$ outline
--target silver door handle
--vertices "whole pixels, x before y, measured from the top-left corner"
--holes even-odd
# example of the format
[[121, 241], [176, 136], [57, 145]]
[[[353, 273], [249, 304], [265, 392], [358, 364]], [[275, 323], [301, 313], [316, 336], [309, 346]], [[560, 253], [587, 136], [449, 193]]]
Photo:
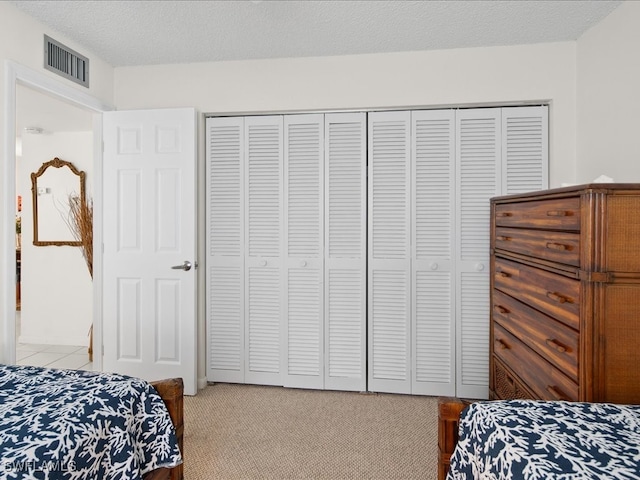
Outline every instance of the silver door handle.
[[188, 271], [190, 270], [192, 266], [191, 262], [187, 261], [184, 261], [184, 263], [180, 265], [176, 265], [171, 267], [171, 269], [181, 270]]

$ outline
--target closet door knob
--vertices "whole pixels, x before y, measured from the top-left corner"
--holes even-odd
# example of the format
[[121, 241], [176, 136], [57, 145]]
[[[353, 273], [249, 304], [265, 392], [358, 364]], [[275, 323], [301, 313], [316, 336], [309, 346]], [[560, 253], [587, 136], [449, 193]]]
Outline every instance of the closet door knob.
[[434, 262], [430, 265], [431, 270], [435, 270], [434, 271], [438, 269], [438, 263]]
[[261, 262], [260, 260], [260, 264], [261, 266], [265, 266], [267, 265], [267, 261], [266, 260], [262, 260]]
[[476, 271], [483, 271], [485, 267], [484, 264], [480, 263], [477, 263], [475, 267]]
[[305, 267], [307, 266], [307, 262], [303, 260], [300, 263], [300, 267]]

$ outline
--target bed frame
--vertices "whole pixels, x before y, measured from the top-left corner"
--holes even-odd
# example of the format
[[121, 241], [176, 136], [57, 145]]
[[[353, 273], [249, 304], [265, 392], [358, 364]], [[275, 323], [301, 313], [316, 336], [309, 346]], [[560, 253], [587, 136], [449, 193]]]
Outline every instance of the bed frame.
[[[175, 427], [179, 447], [184, 459], [184, 449], [183, 445], [184, 429], [184, 418], [183, 399], [184, 391], [183, 380], [180, 378], [173, 378], [149, 383], [155, 388], [167, 407], [172, 421]], [[183, 480], [183, 464], [170, 469], [166, 468], [161, 468], [148, 473], [144, 476], [144, 480]]]
[[449, 469], [450, 459], [453, 453], [458, 440], [458, 431], [461, 412], [473, 401], [450, 397], [440, 397], [438, 403], [438, 480], [445, 480]]

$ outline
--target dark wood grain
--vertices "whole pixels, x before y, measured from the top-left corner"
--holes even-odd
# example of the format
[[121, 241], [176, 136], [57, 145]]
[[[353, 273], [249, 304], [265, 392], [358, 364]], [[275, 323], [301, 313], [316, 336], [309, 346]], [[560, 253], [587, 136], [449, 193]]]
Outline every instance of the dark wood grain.
[[[183, 402], [184, 392], [183, 380], [180, 378], [174, 378], [159, 381], [151, 382], [151, 384], [156, 390], [164, 402], [166, 406], [176, 430], [176, 434], [180, 450], [184, 459], [184, 447], [183, 443], [184, 437], [184, 406]], [[144, 476], [144, 480], [183, 480], [183, 464], [170, 469], [163, 468], [152, 471]]]

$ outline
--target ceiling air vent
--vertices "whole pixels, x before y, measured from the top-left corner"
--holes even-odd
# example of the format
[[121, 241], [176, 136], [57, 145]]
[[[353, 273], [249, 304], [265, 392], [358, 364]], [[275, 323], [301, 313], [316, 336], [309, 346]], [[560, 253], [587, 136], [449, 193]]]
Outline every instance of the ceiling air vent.
[[49, 70], [88, 88], [89, 86], [89, 59], [69, 48], [57, 41], [45, 35], [44, 40], [45, 60], [44, 65], [45, 69]]

